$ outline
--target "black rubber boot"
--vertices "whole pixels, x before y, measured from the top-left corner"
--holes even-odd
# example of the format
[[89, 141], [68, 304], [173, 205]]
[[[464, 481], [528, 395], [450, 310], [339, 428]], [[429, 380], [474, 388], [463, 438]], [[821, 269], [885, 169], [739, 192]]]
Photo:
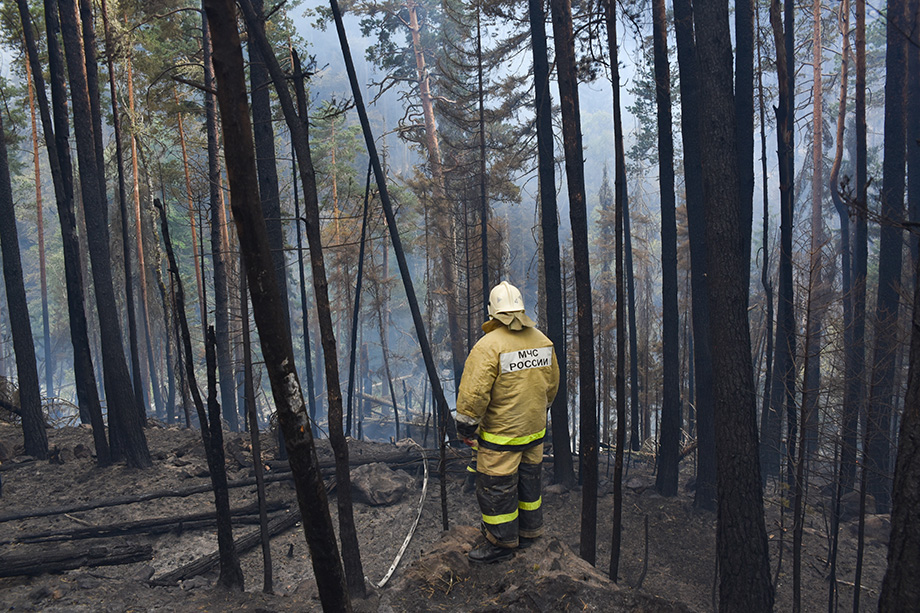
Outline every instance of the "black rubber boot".
[[511, 559], [514, 554], [513, 549], [504, 548], [489, 543], [483, 545], [470, 551], [468, 555], [469, 559], [474, 563], [487, 564], [494, 563]]

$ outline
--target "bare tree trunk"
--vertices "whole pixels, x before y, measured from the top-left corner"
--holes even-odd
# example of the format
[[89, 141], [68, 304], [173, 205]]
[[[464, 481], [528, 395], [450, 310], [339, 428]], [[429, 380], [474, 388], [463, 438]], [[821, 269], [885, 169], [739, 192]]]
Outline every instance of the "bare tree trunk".
[[596, 557], [597, 483], [598, 474], [596, 398], [595, 377], [594, 334], [587, 224], [586, 200], [575, 48], [570, 0], [551, 0], [551, 6], [563, 124], [563, 136], [566, 172], [570, 203], [570, 215], [573, 237], [576, 294], [578, 307], [580, 425], [580, 473], [583, 483], [581, 519], [580, 556], [593, 565]]
[[140, 293], [147, 359], [148, 378], [152, 391], [156, 413], [162, 415], [163, 410], [161, 394], [151, 332], [147, 276], [146, 272], [147, 268], [143, 240], [144, 233], [142, 219], [139, 180], [137, 136], [137, 124], [134, 99], [133, 72], [130, 53], [127, 57], [127, 67], [129, 102], [129, 112], [132, 124], [131, 147], [134, 205], [139, 275]]
[[362, 292], [368, 215], [370, 186], [372, 168], [369, 164], [367, 174], [362, 218], [361, 233], [356, 278], [355, 298], [352, 315], [352, 324], [350, 333], [349, 356], [349, 367], [346, 427], [346, 435], [351, 436], [353, 420], [352, 412], [354, 392], [358, 328], [360, 312], [360, 300]]
[[[92, 424], [94, 444], [98, 463], [102, 466], [110, 464], [110, 455], [90, 351], [84, 296], [80, 248], [76, 227], [76, 217], [74, 212], [73, 179], [69, 143], [69, 120], [67, 113], [62, 57], [56, 35], [47, 37], [49, 71], [54, 109], [54, 124], [52, 119], [27, 2], [23, 0], [17, 1], [38, 102], [54, 185], [63, 246], [66, 290], [71, 339], [74, 353], [74, 371], [81, 421]], [[46, 22], [54, 16], [46, 13]]]
[[676, 206], [675, 200], [670, 85], [670, 73], [667, 45], [667, 20], [664, 0], [655, 0], [652, 5], [655, 86], [657, 111], [661, 230], [662, 300], [662, 350], [663, 390], [658, 471], [655, 488], [662, 496], [675, 496], [678, 491], [681, 415], [679, 356], [679, 333]]
[[[224, 238], [224, 219], [219, 157], [217, 105], [216, 96], [210, 91], [205, 91], [208, 155], [209, 198], [211, 235], [211, 249], [213, 266], [215, 319], [218, 348], [218, 367], [220, 371], [221, 399], [223, 416], [232, 432], [239, 429], [238, 414], [236, 406], [236, 393], [230, 349], [229, 324], [229, 300], [227, 276], [228, 247]], [[204, 68], [205, 82], [211, 87], [214, 83], [211, 61], [211, 38], [206, 17], [202, 14], [203, 24]]]
[[[856, 58], [855, 100], [856, 154], [856, 224], [853, 249], [853, 334], [854, 340], [852, 370], [853, 376], [848, 378], [848, 394], [859, 400], [855, 408], [856, 416], [865, 415], [865, 369], [866, 285], [868, 269], [868, 233], [867, 216], [868, 160], [866, 106], [866, 43], [865, 0], [856, 0], [856, 31], [855, 36]], [[845, 433], [851, 441], [851, 445], [846, 445], [843, 450], [842, 461], [844, 465], [844, 482], [850, 486], [854, 485], [856, 472], [856, 457], [857, 425], [852, 432]]]
[[542, 0], [528, 0], [534, 67], [538, 154], [543, 270], [545, 282], [547, 334], [555, 348], [560, 371], [559, 389], [551, 407], [551, 413], [554, 459], [553, 476], [554, 482], [572, 486], [575, 481], [569, 432], [567, 374], [567, 350], [564, 337], [562, 290], [561, 284], [555, 173], [554, 146], [552, 123], [552, 109], [550, 89], [550, 70], [548, 61], [544, 6]]
[[[336, 460], [336, 477], [339, 487], [337, 502], [345, 572], [350, 594], [362, 598], [365, 593], [364, 579], [354, 522], [348, 463], [348, 449], [344, 434], [342, 398], [339, 382], [337, 352], [328, 293], [328, 285], [321, 241], [318, 198], [306, 124], [299, 118], [277, 61], [263, 32], [255, 24], [264, 18], [254, 10], [250, 2], [245, 0], [241, 3], [249, 32], [254, 37], [274, 83], [296, 149], [304, 195], [306, 224], [322, 345], [325, 358], [329, 419], [329, 434]], [[229, 99], [221, 105], [230, 113]], [[225, 132], [229, 120], [224, 116]]]
[[890, 452], [892, 442], [888, 436], [894, 401], [895, 356], [900, 346], [898, 318], [902, 269], [902, 251], [903, 239], [901, 225], [904, 215], [906, 130], [905, 101], [907, 77], [907, 3], [902, 0], [891, 0], [888, 5], [885, 100], [885, 127], [881, 221], [878, 263], [878, 284], [874, 334], [873, 365], [867, 414], [868, 485], [869, 493], [875, 497], [878, 513], [889, 512], [891, 477]]
[[675, 0], [674, 5], [676, 37], [681, 88], [681, 119], [684, 153], [684, 165], [688, 234], [690, 245], [694, 383], [696, 424], [698, 445], [697, 478], [693, 505], [712, 511], [716, 510], [716, 489], [715, 448], [712, 406], [712, 367], [709, 328], [708, 284], [706, 270], [705, 217], [700, 159], [700, 141], [698, 116], [700, 104], [697, 61], [692, 10], [689, 0]]
[[83, 161], [79, 166], [89, 249], [93, 267], [94, 288], [100, 320], [106, 322], [100, 328], [104, 377], [110, 420], [117, 415], [116, 427], [120, 430], [117, 440], [123, 444], [121, 450], [131, 467], [146, 468], [152, 464], [143, 429], [145, 410], [136, 406], [129, 373], [125, 359], [112, 278], [104, 182], [97, 165], [95, 137], [85, 61], [78, 30], [76, 8], [73, 0], [60, 0], [61, 28], [67, 61], [73, 107], [75, 134], [79, 159]]
[[794, 76], [792, 50], [792, 2], [786, 2], [786, 30], [784, 34], [779, 0], [774, 0], [770, 7], [770, 16], [777, 53], [777, 71], [780, 94], [779, 103], [776, 107], [778, 152], [780, 176], [781, 212], [778, 305], [772, 387], [770, 393], [770, 409], [762, 416], [760, 441], [761, 459], [761, 475], [763, 479], [780, 474], [782, 409], [785, 403], [789, 420], [788, 427], [789, 432], [788, 453], [794, 453], [796, 429], [794, 407], [795, 361], [795, 325], [792, 268], [792, 231], [794, 204], [794, 151], [793, 147]]
[[709, 300], [712, 318], [721, 324], [710, 329], [713, 351], [714, 421], [716, 438], [718, 499], [717, 552], [720, 572], [718, 609], [726, 611], [772, 611], [774, 598], [771, 582], [757, 451], [757, 433], [749, 324], [747, 312], [747, 286], [739, 281], [747, 277], [748, 259], [743, 252], [746, 244], [743, 234], [750, 231], [738, 206], [741, 187], [737, 167], [736, 132], [727, 2], [705, 2], [694, 6], [694, 17], [697, 28], [697, 57], [700, 70], [700, 96], [706, 102], [700, 115], [702, 166], [706, 212], [707, 261], [710, 284]]
[[740, 193], [740, 200], [737, 206], [740, 208], [743, 240], [742, 255], [748, 264], [744, 269], [741, 282], [745, 289], [745, 295], [749, 297], [750, 277], [750, 267], [753, 209], [754, 167], [753, 151], [754, 147], [754, 66], [754, 23], [753, 14], [755, 2], [751, 0], [736, 0], [734, 10], [735, 53], [734, 100], [736, 127], [736, 137]]
[[805, 447], [806, 457], [811, 458], [818, 448], [818, 405], [821, 376], [821, 348], [823, 341], [823, 314], [825, 299], [823, 264], [823, 252], [825, 240], [823, 228], [823, 208], [824, 186], [822, 61], [823, 51], [821, 29], [821, 0], [815, 0], [813, 7], [813, 124], [812, 160], [813, 164], [811, 222], [811, 238], [809, 281], [809, 301], [811, 312], [808, 317], [806, 361], [804, 371], [804, 385], [803, 402], [807, 400], [810, 404], [802, 407], [802, 416], [809, 418], [802, 422], [802, 443]]
[[[251, 98], [251, 111], [252, 115], [260, 196], [271, 243], [275, 269], [285, 306], [285, 312], [290, 318], [290, 310], [287, 283], [287, 269], [285, 260], [284, 235], [274, 145], [274, 135], [269, 87], [271, 80], [261, 54], [256, 45], [248, 45]], [[260, 14], [263, 9], [263, 0], [253, 0], [254, 7]], [[264, 29], [264, 23], [253, 26]]]
[[41, 459], [48, 458], [48, 443], [42, 407], [38, 373], [22, 269], [6, 143], [6, 135], [0, 118], [0, 245], [2, 249], [3, 271], [10, 321], [10, 329], [13, 339], [19, 395], [20, 412], [26, 454]]
[[[107, 2], [103, 0], [101, 6], [106, 42], [106, 59], [109, 76], [110, 93], [112, 108], [116, 163], [118, 178], [118, 201], [121, 221], [122, 237], [122, 247], [125, 275], [125, 299], [128, 323], [129, 353], [130, 351], [134, 395], [137, 406], [145, 406], [144, 392], [145, 388], [142, 377], [138, 345], [133, 280], [124, 173], [121, 124], [121, 115], [119, 111], [114, 75], [113, 46], [107, 12]], [[140, 230], [138, 225], [138, 235]]]
[[39, 266], [42, 309], [43, 339], [45, 367], [45, 379], [46, 397], [51, 398], [55, 397], [53, 380], [55, 359], [52, 348], [48, 303], [43, 214], [43, 203], [41, 185], [39, 146], [35, 108], [35, 97], [30, 64], [27, 57], [25, 62], [26, 72], [26, 78], [28, 86], [33, 152], [34, 174], [35, 178], [37, 239], [39, 254]]
[[[204, 5], [216, 45], [213, 56], [224, 135], [228, 175], [231, 188], [231, 205], [240, 240], [241, 249], [246, 255], [246, 273], [251, 287], [250, 294], [264, 356], [293, 472], [306, 535], [310, 548], [321, 601], [325, 610], [351, 611], [345, 579], [322, 481], [312, 435], [295, 367], [290, 331], [283, 313], [284, 304], [274, 270], [264, 218], [261, 211], [251, 126], [248, 113], [242, 111], [247, 105], [242, 55], [234, 5], [231, 0], [205, 0]], [[292, 130], [304, 130], [297, 119], [287, 91], [282, 84], [278, 95], [287, 98], [286, 115], [292, 115], [288, 123]], [[272, 55], [264, 53], [269, 44], [257, 34], [256, 39], [272, 72]], [[298, 147], [302, 165], [309, 159], [309, 151], [303, 141]], [[349, 488], [346, 469], [344, 483], [339, 479], [340, 495]], [[248, 3], [243, 3], [252, 22], [256, 19]], [[335, 369], [334, 352], [327, 363]]]
[[194, 370], [194, 360], [188, 323], [185, 314], [184, 292], [170, 237], [165, 209], [158, 199], [153, 203], [159, 211], [164, 244], [166, 249], [170, 272], [176, 289], [176, 309], [181, 331], [184, 356], [184, 368], [196, 409], [214, 493], [218, 527], [218, 544], [220, 555], [220, 574], [219, 583], [225, 587], [243, 591], [243, 577], [232, 536], [228, 493], [219, 405], [216, 398], [216, 373], [214, 352], [215, 340], [213, 327], [209, 328], [205, 339], [208, 385], [207, 412], [198, 387]]
[[[479, 168], [480, 208], [480, 236], [482, 264], [482, 286], [484, 317], [488, 318], [488, 298], [490, 290], [488, 235], [489, 206], [487, 198], [486, 139], [484, 100], [484, 86], [481, 19], [484, 3], [480, 0], [476, 7], [476, 18], [477, 44], [476, 48], [477, 62], [478, 92], [478, 122], [480, 163]], [[472, 306], [468, 304], [468, 309], [472, 311]], [[559, 467], [554, 463], [554, 470]]]
[[855, 381], [860, 375], [854, 371], [856, 363], [853, 312], [855, 300], [853, 282], [853, 251], [851, 245], [850, 209], [841, 192], [842, 188], [838, 177], [842, 163], [847, 106], [848, 75], [851, 56], [849, 17], [850, 8], [849, 0], [843, 0], [840, 5], [838, 19], [842, 42], [840, 77], [841, 81], [836, 132], [836, 152], [829, 179], [829, 189], [840, 223], [841, 287], [843, 318], [844, 356], [844, 370], [845, 376], [843, 406], [841, 413], [842, 429], [840, 476], [842, 486], [847, 490], [852, 486], [855, 461], [859, 398], [855, 394], [859, 384]]
[[626, 414], [626, 336], [627, 330], [624, 267], [624, 216], [627, 194], [625, 153], [621, 113], [620, 86], [615, 5], [614, 0], [607, 0], [604, 4], [612, 82], [615, 160], [615, 209], [616, 213], [615, 240], [616, 261], [615, 270], [616, 294], [616, 410], [617, 416], [616, 445], [613, 484], [614, 490], [613, 529], [609, 577], [617, 583], [622, 540], [623, 472], [623, 462], [627, 423]]
[[[316, 425], [316, 398], [310, 335], [310, 312], [308, 308], [304, 263], [302, 224], [298, 194], [296, 153], [292, 146], [292, 170], [297, 241], [297, 256], [299, 276], [303, 344], [304, 352], [305, 375], [307, 386], [309, 413], [314, 436], [318, 436], [318, 429]], [[303, 72], [295, 70], [295, 87], [303, 88]], [[302, 120], [307, 121], [305, 104], [299, 111]], [[350, 428], [345, 433], [351, 435]]]
[[914, 279], [914, 306], [912, 318], [908, 387], [901, 424], [892, 495], [891, 533], [889, 538], [888, 567], [883, 581], [879, 605], [880, 613], [911, 610], [920, 600], [920, 584], [916, 580], [920, 572], [920, 527], [916, 519], [916, 511], [920, 506], [920, 426], [920, 335], [920, 261], [917, 261]]

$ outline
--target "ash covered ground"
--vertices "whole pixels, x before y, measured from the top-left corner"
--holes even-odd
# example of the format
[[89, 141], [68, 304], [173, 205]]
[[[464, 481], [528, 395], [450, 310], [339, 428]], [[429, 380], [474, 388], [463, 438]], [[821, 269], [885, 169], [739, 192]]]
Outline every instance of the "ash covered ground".
[[[513, 561], [484, 567], [470, 566], [465, 555], [478, 539], [478, 510], [473, 492], [463, 487], [466, 475], [462, 458], [449, 464], [447, 495], [450, 530], [443, 533], [437, 464], [432, 457], [428, 492], [417, 530], [390, 582], [380, 590], [374, 586], [388, 571], [417, 514], [423, 478], [419, 462], [391, 465], [409, 487], [397, 501], [376, 506], [356, 502], [355, 515], [364, 571], [368, 580], [368, 598], [354, 604], [358, 611], [710, 611], [714, 609], [715, 514], [693, 509], [691, 492], [685, 486], [693, 474], [692, 459], [683, 462], [680, 495], [666, 500], [654, 492], [653, 465], [641, 456], [631, 458], [625, 479], [623, 544], [618, 585], [608, 580], [613, 499], [606, 456], [602, 454], [596, 569], [578, 558], [581, 491], [551, 485], [552, 463], [544, 464], [544, 505], [548, 533], [535, 547], [517, 554]], [[0, 609], [14, 611], [321, 611], [302, 527], [298, 524], [271, 539], [274, 594], [264, 594], [262, 554], [259, 545], [241, 554], [246, 592], [230, 592], [216, 587], [216, 569], [169, 586], [153, 586], [149, 581], [217, 550], [214, 527], [175, 526], [157, 535], [132, 535], [74, 541], [26, 542], [27, 537], [154, 518], [188, 516], [213, 511], [213, 494], [208, 492], [43, 517], [0, 522], [0, 572], [15, 555], [36, 556], [48, 550], [150, 545], [151, 559], [122, 565], [79, 568], [56, 573], [0, 578]], [[114, 499], [161, 490], [178, 490], [210, 483], [198, 430], [151, 426], [146, 431], [155, 466], [146, 470], [129, 469], [123, 463], [100, 469], [86, 451], [92, 448], [91, 430], [79, 426], [49, 430], [50, 447], [56, 448], [54, 463], [23, 457], [19, 426], [0, 421], [0, 456], [3, 484], [0, 515]], [[807, 512], [803, 564], [804, 611], [827, 610], [829, 518], [814, 487]], [[792, 610], [791, 520], [771, 491], [767, 493], [767, 525], [771, 546], [771, 566], [776, 571], [780, 539], [785, 547], [777, 581], [777, 611]], [[887, 516], [870, 516], [862, 582], [862, 610], [875, 610], [887, 552]], [[851, 609], [856, 558], [856, 520], [841, 524], [838, 581], [840, 608]], [[253, 469], [242, 465], [249, 448], [248, 434], [226, 434], [228, 478], [232, 481], [250, 478]], [[267, 498], [278, 514], [297, 507], [292, 482], [284, 479], [267, 484]], [[375, 457], [395, 450], [392, 444], [352, 441], [351, 459]], [[231, 489], [231, 508], [243, 508], [256, 502], [255, 485]], [[235, 539], [259, 529], [250, 517], [234, 522]], [[276, 446], [272, 436], [263, 433], [264, 460], [271, 466]], [[320, 461], [333, 459], [327, 441], [318, 442]], [[643, 524], [648, 517], [648, 560]], [[420, 457], [418, 450], [406, 448], [406, 455]], [[334, 489], [329, 504], [335, 521]]]

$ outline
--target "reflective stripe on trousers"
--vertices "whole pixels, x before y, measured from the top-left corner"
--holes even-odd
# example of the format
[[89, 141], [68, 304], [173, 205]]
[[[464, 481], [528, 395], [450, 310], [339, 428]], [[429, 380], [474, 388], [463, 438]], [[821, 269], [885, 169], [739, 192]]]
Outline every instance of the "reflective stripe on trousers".
[[518, 485], [519, 529], [518, 533], [520, 537], [529, 538], [537, 538], [543, 534], [543, 519], [541, 489], [541, 474], [542, 464], [531, 464], [522, 462], [518, 469]]
[[489, 541], [498, 546], [509, 548], [518, 547], [518, 520], [519, 516], [518, 501], [518, 474], [495, 476], [478, 472], [476, 486], [477, 498], [481, 509], [483, 522], [482, 529], [484, 534]]

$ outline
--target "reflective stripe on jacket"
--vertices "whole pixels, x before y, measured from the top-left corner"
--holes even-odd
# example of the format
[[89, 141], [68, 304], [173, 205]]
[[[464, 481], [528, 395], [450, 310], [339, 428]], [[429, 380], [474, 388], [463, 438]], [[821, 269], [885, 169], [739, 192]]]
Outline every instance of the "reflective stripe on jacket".
[[503, 325], [498, 325], [477, 342], [467, 358], [460, 385], [457, 403], [457, 419], [462, 422], [479, 424], [479, 446], [500, 450], [522, 450], [542, 442], [546, 427], [546, 411], [556, 395], [559, 381], [559, 370], [551, 341], [536, 328], [528, 327], [515, 332]]

